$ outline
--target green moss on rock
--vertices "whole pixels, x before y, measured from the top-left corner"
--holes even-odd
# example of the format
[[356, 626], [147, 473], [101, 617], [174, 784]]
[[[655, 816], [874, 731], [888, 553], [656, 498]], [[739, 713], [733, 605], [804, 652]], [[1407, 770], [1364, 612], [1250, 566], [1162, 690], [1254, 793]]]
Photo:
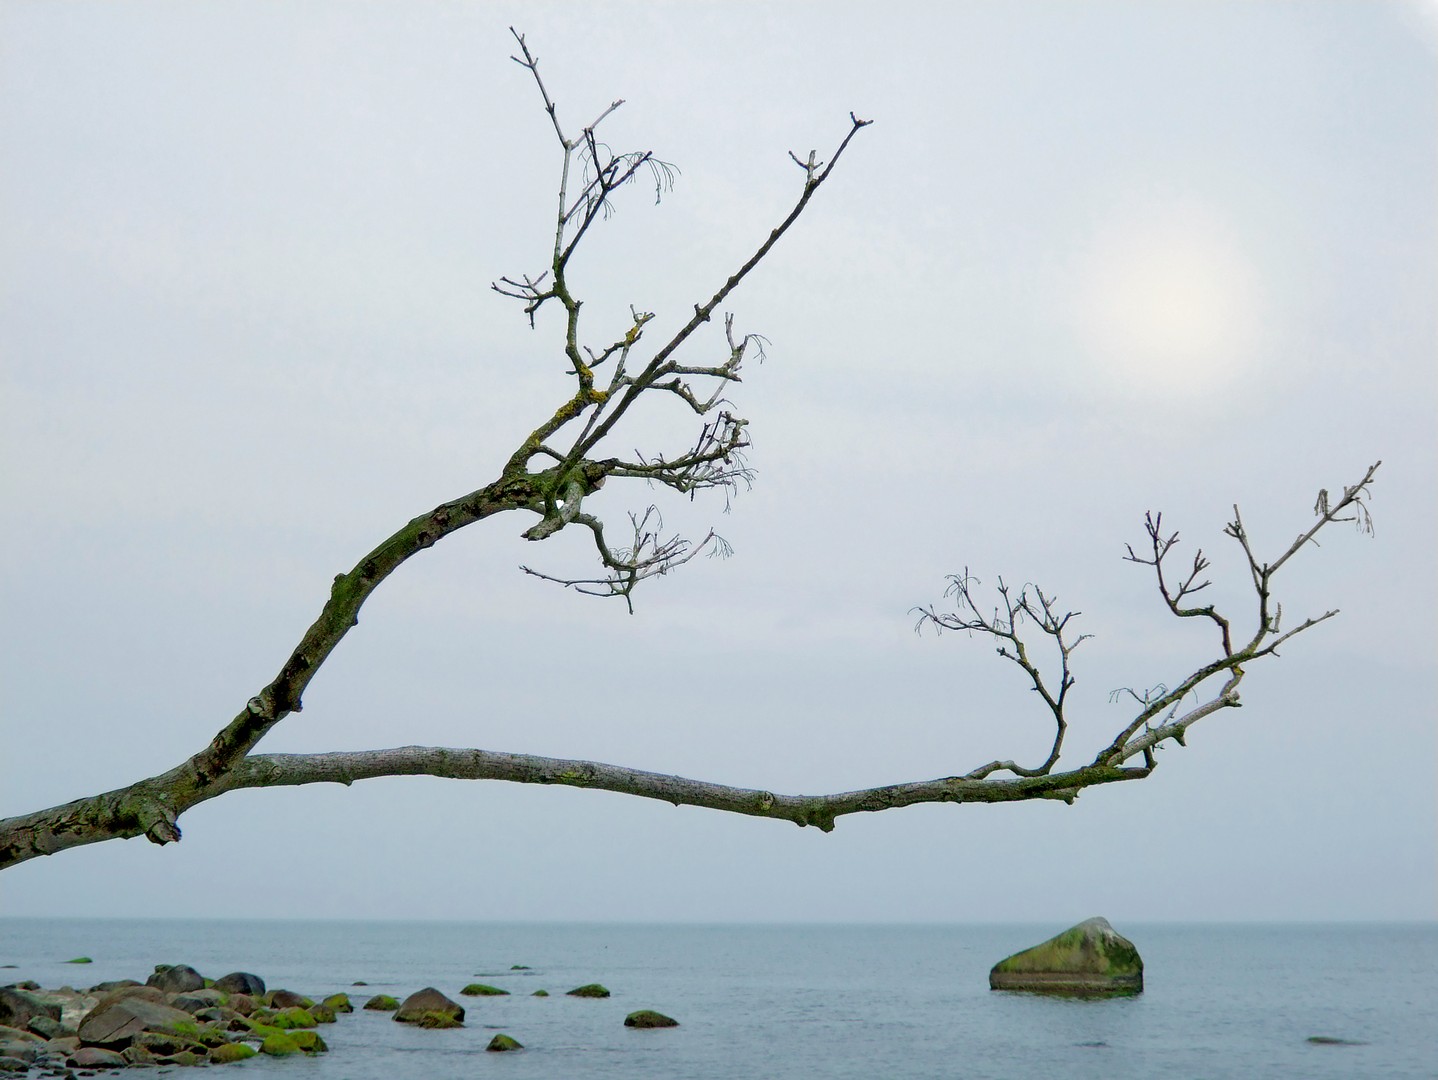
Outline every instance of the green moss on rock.
[[401, 1003], [393, 996], [381, 994], [371, 997], [362, 1007], [367, 1010], [386, 1011], [396, 1011]]
[[567, 996], [572, 996], [584, 998], [606, 998], [610, 997], [610, 991], [600, 984], [594, 983], [577, 987], [567, 992]]
[[495, 1035], [486, 1047], [488, 1052], [505, 1052], [523, 1049], [522, 1044], [506, 1034], [501, 1033]]
[[89, 964], [93, 963], [92, 958], [85, 956], [81, 956], [66, 961], [63, 963], [70, 964]]
[[321, 1004], [337, 1013], [346, 1013], [353, 1012], [354, 1008], [347, 993], [340, 992], [324, 998]]
[[216, 1047], [210, 1051], [209, 1060], [215, 1064], [222, 1064], [231, 1063], [255, 1056], [257, 1052], [254, 1048], [244, 1043], [235, 1042]]
[[632, 1012], [625, 1017], [624, 1026], [628, 1027], [646, 1029], [677, 1027], [679, 1022], [657, 1011], [645, 1009]]
[[328, 1051], [328, 1046], [320, 1035], [314, 1030], [305, 1029], [292, 1031], [289, 1034], [290, 1039], [303, 1051], [307, 1053], [318, 1053]]
[[287, 1056], [301, 1052], [299, 1046], [290, 1034], [283, 1032], [275, 1032], [265, 1037], [260, 1048], [261, 1053], [273, 1056]]
[[458, 1028], [464, 1026], [462, 1021], [446, 1013], [434, 1010], [422, 1012], [413, 1022], [419, 1027], [429, 1029], [441, 1029]]
[[461, 990], [461, 994], [468, 996], [509, 996], [509, 991], [487, 984], [473, 983], [467, 985]]
[[301, 1029], [314, 1028], [317, 1024], [317, 1020], [308, 1009], [297, 1007], [284, 1008], [274, 1015], [270, 1022], [271, 1026], [282, 1029]]
[[544, 989], [540, 989], [533, 992], [531, 996], [538, 997], [546, 997], [550, 996], [548, 991]]
[[990, 974], [991, 990], [1013, 990], [1075, 996], [1115, 996], [1141, 993], [1143, 986], [1143, 962], [1133, 944], [1117, 933], [1105, 919], [1093, 917], [1042, 943], [1004, 959], [994, 966]]

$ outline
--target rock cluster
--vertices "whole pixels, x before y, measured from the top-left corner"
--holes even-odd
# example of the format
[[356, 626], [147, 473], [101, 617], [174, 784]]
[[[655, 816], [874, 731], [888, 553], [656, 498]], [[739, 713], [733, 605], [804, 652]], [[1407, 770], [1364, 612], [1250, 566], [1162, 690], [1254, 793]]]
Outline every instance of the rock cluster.
[[[329, 1048], [316, 1029], [355, 1009], [346, 993], [334, 994], [319, 1001], [285, 989], [268, 989], [260, 976], [240, 971], [210, 980], [189, 965], [158, 965], [144, 984], [130, 979], [100, 983], [87, 990], [62, 989], [45, 992], [32, 982], [0, 987], [0, 1076], [42, 1070], [58, 1076], [68, 1069], [98, 1070], [135, 1066], [226, 1064], [260, 1054], [279, 1056], [322, 1053]], [[436, 988], [426, 987], [401, 1000], [378, 994], [362, 1004], [365, 1010], [391, 1012], [395, 1021], [433, 1029], [464, 1028], [465, 1008]], [[623, 1023], [631, 1028], [677, 1027], [677, 1022], [650, 1009], [631, 1013]], [[459, 992], [472, 997], [508, 996], [508, 990], [474, 982]], [[496, 1034], [485, 1049], [496, 1052], [520, 1051], [523, 1045], [507, 1034]], [[611, 992], [593, 982], [567, 992], [572, 997], [607, 998]], [[548, 997], [547, 991], [537, 990], [531, 997]], [[517, 964], [511, 971], [530, 971]]]
[[328, 1049], [315, 1029], [326, 1011], [333, 1021], [334, 1005], [317, 1017], [289, 1002], [315, 1003], [280, 990], [267, 994], [262, 978], [240, 971], [212, 981], [185, 965], [159, 965], [144, 985], [132, 980], [101, 983], [83, 992], [66, 987], [47, 992], [30, 982], [0, 989], [0, 1072], [21, 1072], [38, 1067], [104, 1069], [128, 1066], [187, 1065], [235, 1062], [262, 1052], [273, 1054], [318, 1053]]

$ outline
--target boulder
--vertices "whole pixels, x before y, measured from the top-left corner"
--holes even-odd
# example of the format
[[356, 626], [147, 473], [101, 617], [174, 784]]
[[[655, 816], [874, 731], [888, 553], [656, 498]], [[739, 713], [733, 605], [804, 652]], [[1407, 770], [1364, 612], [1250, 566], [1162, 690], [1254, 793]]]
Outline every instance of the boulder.
[[488, 1052], [505, 1052], [523, 1049], [522, 1044], [506, 1034], [501, 1033], [495, 1035], [486, 1047]]
[[320, 1004], [338, 1013], [347, 1013], [355, 1011], [347, 993], [342, 992], [326, 996]]
[[128, 1064], [122, 1055], [114, 1051], [92, 1046], [82, 1046], [69, 1057], [68, 1064], [75, 1068], [123, 1068]]
[[471, 983], [467, 985], [460, 991], [463, 996], [506, 996], [510, 992], [488, 984]]
[[61, 1007], [25, 990], [12, 987], [0, 988], [0, 1025], [21, 1029], [25, 1029], [33, 1017], [46, 1016], [57, 1021], [61, 1019]]
[[430, 1010], [422, 1013], [413, 1021], [417, 1027], [428, 1029], [445, 1029], [463, 1027], [464, 1025], [462, 1021], [445, 1012]]
[[245, 972], [232, 972], [216, 980], [213, 985], [214, 989], [227, 994], [243, 994], [258, 998], [264, 997], [266, 990], [265, 981], [256, 975]]
[[624, 1026], [628, 1027], [644, 1029], [666, 1028], [678, 1026], [678, 1022], [670, 1017], [653, 1010], [646, 1010], [633, 1012], [627, 1015], [624, 1021]]
[[147, 985], [155, 987], [168, 994], [182, 993], [205, 988], [205, 979], [194, 968], [183, 965], [157, 965], [154, 972], [147, 980]]
[[389, 995], [380, 994], [372, 997], [363, 1004], [363, 1009], [378, 1011], [394, 1011], [398, 1009], [400, 1004], [397, 999]]
[[1095, 917], [1087, 920], [1042, 943], [1000, 961], [990, 971], [990, 987], [994, 990], [1012, 990], [1071, 996], [1121, 996], [1141, 993], [1143, 988], [1143, 963], [1134, 945], [1117, 933], [1105, 918]]
[[244, 1043], [235, 1042], [217, 1046], [211, 1050], [209, 1056], [211, 1062], [217, 1064], [231, 1063], [256, 1055], [257, 1051], [252, 1047]]
[[225, 996], [215, 989], [201, 989], [194, 991], [174, 995], [170, 998], [168, 1003], [193, 1014], [219, 1005]]
[[122, 979], [102, 982], [91, 987], [91, 992], [101, 994], [128, 987], [136, 987], [144, 985], [135, 980], [129, 979]]
[[610, 997], [610, 991], [602, 985], [596, 983], [582, 985], [567, 992], [567, 996], [572, 996], [584, 998], [606, 998]]
[[464, 1008], [433, 987], [427, 987], [408, 996], [395, 1012], [394, 1021], [416, 1023], [425, 1013], [438, 1013], [462, 1022], [465, 1016]]
[[268, 1004], [275, 1009], [285, 1009], [294, 1007], [307, 1008], [314, 1004], [313, 1000], [303, 995], [284, 989], [278, 989], [270, 993], [268, 997]]
[[195, 1020], [189, 1013], [136, 993], [125, 994], [121, 996], [109, 995], [94, 1007], [80, 1022], [78, 1033], [82, 1043], [120, 1049], [128, 1045], [140, 1033], [150, 1030], [187, 1030], [195, 1027]]

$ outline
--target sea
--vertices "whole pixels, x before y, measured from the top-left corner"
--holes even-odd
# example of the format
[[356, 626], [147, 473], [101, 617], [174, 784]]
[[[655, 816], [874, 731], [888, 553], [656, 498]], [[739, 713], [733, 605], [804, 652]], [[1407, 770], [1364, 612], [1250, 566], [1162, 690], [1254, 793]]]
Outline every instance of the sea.
[[[312, 997], [346, 991], [358, 1005], [375, 993], [402, 997], [427, 985], [440, 989], [468, 1009], [463, 1029], [424, 1031], [360, 1009], [320, 1029], [330, 1052], [300, 1060], [259, 1057], [226, 1068], [239, 1077], [299, 1080], [474, 1080], [478, 1078], [742, 1078], [746, 1080], [917, 1078], [1362, 1078], [1438, 1078], [1438, 924], [1232, 925], [1118, 924], [1145, 960], [1145, 992], [1129, 999], [1076, 1000], [988, 990], [987, 974], [994, 962], [1067, 928], [1063, 925], [679, 925], [408, 922], [0, 919], [0, 985], [31, 978], [46, 988], [148, 976], [157, 964], [187, 963], [212, 978], [240, 969]], [[622, 1026], [627, 1013], [648, 1007], [680, 1021], [676, 1029], [636, 1030]], [[465, 998], [458, 991], [476, 980], [508, 989], [509, 997]], [[495, 1032], [510, 1034], [525, 1047], [520, 1053], [485, 1053]], [[575, 999], [564, 992], [595, 981], [612, 991], [608, 999]]]

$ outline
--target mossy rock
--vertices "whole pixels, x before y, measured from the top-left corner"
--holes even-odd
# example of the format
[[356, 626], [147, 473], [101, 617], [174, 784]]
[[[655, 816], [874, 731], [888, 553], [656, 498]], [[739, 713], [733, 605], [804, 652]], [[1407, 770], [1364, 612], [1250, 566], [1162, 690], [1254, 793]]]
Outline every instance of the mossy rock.
[[546, 997], [550, 996], [548, 991], [544, 989], [540, 989], [533, 992], [530, 996], [539, 997]]
[[189, 1050], [183, 1050], [171, 1055], [158, 1059], [158, 1063], [162, 1065], [193, 1066], [204, 1064], [209, 1060], [207, 1054]]
[[266, 1004], [277, 1010], [295, 1007], [307, 1009], [315, 1004], [313, 999], [295, 992], [283, 989], [278, 989], [268, 992], [265, 996]]
[[329, 1048], [321, 1036], [314, 1030], [304, 1029], [306, 1030], [295, 1030], [288, 1033], [291, 1040], [303, 1051], [307, 1053], [316, 1053], [327, 1052]]
[[471, 996], [508, 996], [510, 992], [488, 984], [473, 983], [466, 986], [460, 991], [462, 995]]
[[624, 1020], [624, 1026], [633, 1028], [650, 1029], [675, 1027], [679, 1026], [677, 1021], [668, 1016], [653, 1010], [645, 1010], [631, 1012]]
[[320, 1004], [332, 1010], [336, 1013], [346, 1013], [353, 1012], [354, 1008], [348, 994], [342, 992], [327, 996]]
[[92, 958], [85, 956], [81, 956], [66, 961], [63, 963], [70, 964], [89, 964], [93, 963]]
[[529, 965], [517, 964], [513, 964], [510, 969], [512, 971], [525, 971], [532, 970]]
[[444, 1012], [431, 1010], [422, 1013], [412, 1022], [418, 1027], [428, 1029], [442, 1029], [459, 1028], [464, 1026], [462, 1021]]
[[318, 1024], [336, 1023], [337, 1019], [337, 1014], [334, 1009], [322, 1003], [310, 1007], [307, 1011]]
[[299, 1045], [289, 1033], [281, 1032], [275, 1032], [265, 1037], [260, 1048], [260, 1052], [273, 1056], [286, 1056], [296, 1054], [301, 1052]]
[[521, 1043], [506, 1034], [501, 1033], [495, 1035], [486, 1047], [487, 1052], [506, 1052], [524, 1049]]
[[609, 990], [600, 984], [592, 983], [577, 987], [567, 992], [567, 996], [586, 998], [607, 998], [611, 996]]
[[399, 1008], [400, 1002], [392, 996], [381, 994], [372, 997], [363, 1005], [363, 1009], [369, 1010], [393, 1012]]
[[275, 1014], [269, 1022], [271, 1026], [283, 1029], [301, 1029], [314, 1028], [318, 1022], [314, 1016], [307, 1008], [289, 1007], [282, 1010]]
[[223, 1064], [236, 1062], [251, 1057], [256, 1056], [257, 1052], [254, 1048], [244, 1043], [234, 1042], [213, 1048], [210, 1052], [209, 1059], [213, 1064]]
[[1141, 993], [1143, 988], [1143, 962], [1133, 944], [1116, 932], [1105, 918], [1091, 918], [1040, 944], [1004, 959], [994, 966], [990, 974], [990, 988], [996, 990], [1015, 990], [1065, 996], [1123, 996]]

